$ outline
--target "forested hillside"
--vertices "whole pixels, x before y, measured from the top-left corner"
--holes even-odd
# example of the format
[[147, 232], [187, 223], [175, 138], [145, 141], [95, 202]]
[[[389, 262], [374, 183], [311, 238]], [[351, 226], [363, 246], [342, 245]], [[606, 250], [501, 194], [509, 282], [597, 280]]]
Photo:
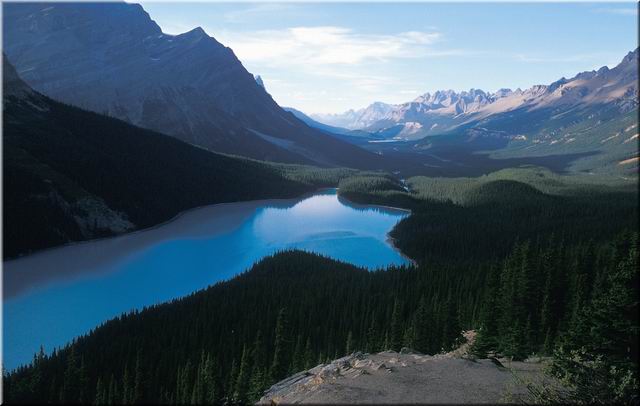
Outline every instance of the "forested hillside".
[[351, 171], [342, 169], [324, 170], [301, 166], [273, 164], [209, 152], [168, 136], [136, 127], [119, 120], [56, 102], [31, 90], [18, 77], [5, 58], [3, 128], [4, 202], [3, 219], [4, 223], [3, 256], [9, 258], [35, 250], [66, 243], [115, 234], [155, 225], [171, 218], [186, 209], [214, 203], [257, 199], [293, 197], [321, 186], [335, 185], [338, 179]]
[[414, 177], [405, 182], [409, 191], [404, 190], [404, 185], [391, 177], [374, 174], [347, 178], [340, 182], [340, 195], [359, 202], [412, 208], [413, 214], [399, 223], [391, 233], [400, 249], [420, 263], [449, 262], [454, 261], [473, 264], [478, 261], [503, 258], [517, 241], [542, 241], [553, 236], [570, 242], [592, 237], [596, 242], [604, 241], [623, 229], [634, 229], [637, 225], [637, 194], [633, 183], [620, 184], [615, 187], [587, 184], [577, 178], [555, 175], [548, 171], [535, 168], [499, 171], [479, 178], [438, 178]]
[[[257, 399], [267, 386], [291, 373], [356, 350], [370, 352], [407, 346], [429, 354], [448, 349], [460, 338], [461, 329], [479, 328], [481, 340], [475, 351], [481, 355], [493, 350], [519, 360], [531, 353], [556, 355], [556, 375], [564, 377], [575, 398], [630, 400], [637, 386], [637, 330], [633, 321], [637, 311], [637, 233], [637, 210], [634, 192], [550, 195], [517, 180], [489, 182], [476, 194], [483, 197], [468, 207], [422, 199], [390, 177], [368, 174], [341, 181], [341, 195], [383, 203], [386, 197], [405, 199], [415, 213], [393, 230], [397, 245], [419, 262], [417, 266], [371, 272], [308, 253], [284, 252], [265, 259], [245, 273], [183, 299], [126, 315], [111, 321], [52, 355], [39, 354], [30, 365], [5, 376], [5, 399], [10, 402], [26, 402], [45, 399], [55, 402], [92, 401], [103, 403], [164, 402], [184, 403], [215, 402], [244, 402]], [[599, 373], [601, 395], [584, 391], [586, 377], [594, 371]], [[576, 351], [582, 351], [581, 376], [571, 375]], [[588, 360], [601, 360], [597, 372]]]
[[393, 203], [412, 208], [413, 214], [398, 224], [391, 234], [401, 249], [424, 265], [460, 263], [472, 268], [477, 263], [500, 261], [485, 276], [484, 294], [479, 319], [472, 324], [481, 331], [475, 350], [481, 357], [491, 353], [523, 359], [534, 352], [554, 356], [551, 371], [569, 389], [559, 392], [553, 388], [531, 388], [536, 400], [546, 402], [638, 402], [638, 298], [640, 294], [638, 264], [638, 234], [616, 234], [623, 230], [638, 230], [637, 184], [606, 177], [562, 176], [540, 168], [515, 168], [500, 171], [476, 178], [439, 178], [413, 177], [404, 184], [378, 175], [346, 179], [340, 182], [342, 195], [362, 202]]

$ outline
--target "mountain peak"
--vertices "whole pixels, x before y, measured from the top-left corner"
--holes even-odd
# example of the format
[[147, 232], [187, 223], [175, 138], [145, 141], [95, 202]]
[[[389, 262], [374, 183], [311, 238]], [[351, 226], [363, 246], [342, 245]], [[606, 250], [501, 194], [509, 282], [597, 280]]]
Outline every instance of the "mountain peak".
[[492, 96], [495, 98], [500, 98], [505, 97], [514, 93], [510, 88], [499, 88]]
[[261, 87], [266, 90], [264, 83], [260, 75], [254, 75], [255, 80], [257, 84]]
[[[379, 158], [360, 148], [336, 139], [327, 140], [325, 134], [309, 127], [280, 108], [244, 67], [232, 51], [207, 34], [201, 26], [179, 35], [165, 35], [140, 5], [123, 3], [46, 3], [11, 3], [3, 6], [3, 21], [4, 49], [25, 82], [38, 92], [62, 102], [97, 112], [105, 113], [135, 125], [167, 134], [207, 149], [255, 158], [294, 163], [334, 164], [353, 167], [377, 165]], [[287, 139], [286, 145], [279, 139]]]
[[19, 76], [14, 67], [10, 62], [5, 54], [3, 52], [2, 56], [3, 72], [3, 91], [6, 96], [13, 96], [20, 97], [30, 93], [32, 93], [32, 91], [22, 80]]
[[637, 47], [634, 51], [631, 51], [623, 58], [622, 63], [627, 62], [637, 61], [639, 56], [639, 50], [640, 48]]
[[207, 33], [206, 33], [202, 27], [199, 26], [183, 34], [184, 35], [195, 37], [208, 37]]

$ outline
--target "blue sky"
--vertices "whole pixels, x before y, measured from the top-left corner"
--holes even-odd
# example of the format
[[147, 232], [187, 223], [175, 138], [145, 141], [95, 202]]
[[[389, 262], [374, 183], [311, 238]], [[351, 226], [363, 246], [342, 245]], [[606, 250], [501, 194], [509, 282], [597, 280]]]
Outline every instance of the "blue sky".
[[363, 107], [375, 101], [399, 103], [411, 100], [424, 93], [442, 89], [465, 90], [473, 87], [493, 92], [500, 88], [526, 88], [536, 84], [547, 84], [563, 76], [570, 77], [581, 71], [596, 69], [604, 65], [613, 66], [628, 52], [637, 47], [637, 11], [635, 3], [447, 3], [196, 3], [142, 2], [143, 7], [166, 33], [178, 34], [200, 26], [210, 35], [231, 48], [250, 72], [261, 75], [269, 92], [280, 105], [294, 107], [308, 113], [341, 112], [351, 108]]

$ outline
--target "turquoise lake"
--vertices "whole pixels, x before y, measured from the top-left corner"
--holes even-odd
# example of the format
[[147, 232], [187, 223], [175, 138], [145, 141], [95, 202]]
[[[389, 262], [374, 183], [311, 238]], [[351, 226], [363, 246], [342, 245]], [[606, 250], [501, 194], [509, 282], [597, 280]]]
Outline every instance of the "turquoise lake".
[[4, 263], [3, 284], [4, 298], [3, 319], [3, 365], [9, 370], [30, 361], [41, 345], [49, 352], [119, 314], [183, 296], [240, 273], [262, 258], [275, 252], [295, 248], [314, 252], [371, 269], [410, 263], [390, 244], [387, 233], [409, 212], [396, 209], [354, 204], [338, 197], [335, 188], [298, 199], [245, 202], [214, 205], [188, 211], [169, 222], [154, 228], [117, 237], [66, 246], [44, 251]]

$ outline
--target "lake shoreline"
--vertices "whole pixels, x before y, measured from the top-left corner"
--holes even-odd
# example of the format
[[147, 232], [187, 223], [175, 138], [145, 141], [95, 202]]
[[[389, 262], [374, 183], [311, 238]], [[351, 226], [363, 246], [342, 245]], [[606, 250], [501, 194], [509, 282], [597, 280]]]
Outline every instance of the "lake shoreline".
[[279, 202], [284, 202], [288, 200], [298, 200], [325, 190], [336, 189], [334, 188], [320, 188], [313, 191], [306, 192], [301, 195], [289, 198], [280, 198], [262, 199], [244, 200], [215, 203], [197, 206], [181, 211], [169, 219], [151, 226], [111, 235], [83, 240], [77, 241], [71, 241], [55, 246], [39, 249], [11, 258], [3, 259], [2, 264], [26, 258], [28, 258], [53, 250], [90, 243], [124, 237], [153, 230], [178, 220], [183, 216], [191, 212], [196, 210], [227, 205], [246, 203], [264, 203], [272, 201]]
[[[155, 225], [122, 233], [78, 241], [71, 241], [63, 244], [36, 250], [13, 258], [3, 259], [2, 264], [4, 268], [4, 264], [42, 254], [52, 250], [92, 243], [134, 235], [150, 231], [162, 227], [178, 220], [183, 216], [191, 212], [207, 208], [219, 207], [242, 203], [257, 203], [280, 202], [284, 203], [293, 200], [300, 200], [328, 190], [340, 190], [336, 187], [322, 187], [295, 197], [289, 198], [255, 199], [216, 203], [198, 206], [181, 211], [171, 218]], [[412, 213], [410, 209], [384, 205], [374, 204], [363, 204], [352, 201], [346, 197], [338, 195], [347, 201], [354, 207], [374, 207]], [[406, 257], [410, 261], [415, 262], [412, 258]]]
[[[59, 253], [71, 250], [82, 250], [88, 247], [103, 244], [117, 245], [129, 241], [139, 244], [145, 241], [144, 236], [149, 234], [149, 239], [155, 239], [160, 242], [164, 236], [159, 231], [163, 229], [167, 229], [194, 214], [199, 212], [223, 210], [227, 207], [235, 206], [253, 208], [264, 206], [287, 206], [331, 188], [320, 188], [297, 197], [288, 199], [263, 199], [233, 202], [216, 203], [192, 208], [182, 211], [170, 219], [150, 227], [120, 234], [87, 240], [70, 242], [59, 246], [43, 249], [33, 253], [2, 262], [2, 284], [3, 302], [28, 292], [38, 280], [54, 280], [61, 277], [68, 276], [79, 277], [99, 274], [94, 269], [90, 269], [70, 272], [68, 268], [44, 275], [38, 273], [30, 275], [25, 272], [12, 272], [10, 268], [22, 266], [23, 262], [32, 262], [36, 263], [40, 260]], [[133, 247], [125, 246], [121, 248], [133, 251]], [[108, 254], [103, 260], [109, 262]], [[160, 233], [154, 237], [153, 233]], [[219, 232], [225, 232], [222, 228]], [[80, 268], [77, 264], [74, 268]]]
[[[401, 256], [405, 259], [410, 262], [412, 266], [418, 266], [418, 262], [412, 258], [406, 255], [396, 244], [396, 239], [390, 235], [393, 230], [393, 227], [387, 234], [386, 242]], [[413, 212], [409, 209], [402, 208], [384, 205], [368, 204], [363, 204], [357, 203], [352, 201], [346, 197], [342, 196], [338, 193], [341, 199], [348, 201], [351, 205], [355, 206], [370, 207], [376, 207], [386, 209], [390, 209], [405, 212], [410, 216]], [[334, 188], [338, 191], [340, 189]]]
[[[408, 215], [409, 211], [372, 205], [359, 205], [338, 197], [337, 188], [321, 188], [294, 199], [270, 199], [210, 205], [185, 211], [163, 224], [119, 236], [68, 245], [4, 263], [3, 286], [4, 291], [3, 314], [6, 325], [12, 327], [3, 334], [7, 367], [12, 368], [28, 361], [42, 344], [48, 349], [61, 346], [103, 322], [133, 310], [168, 302], [194, 293], [217, 283], [230, 280], [249, 269], [265, 257], [282, 251], [295, 250], [307, 251], [372, 271], [385, 269], [391, 266], [409, 266], [413, 263], [395, 247], [389, 233], [400, 220]], [[43, 330], [41, 326], [56, 326]]]
[[[82, 277], [87, 275], [98, 274], [95, 269], [74, 271], [66, 269], [44, 275], [37, 273], [30, 276], [24, 272], [10, 272], [12, 268], [24, 262], [37, 262], [40, 258], [44, 258], [62, 250], [78, 249], [97, 244], [121, 244], [131, 239], [136, 240], [141, 235], [150, 234], [164, 228], [170, 227], [196, 212], [224, 210], [225, 207], [234, 206], [250, 207], [269, 206], [286, 206], [322, 193], [333, 191], [350, 206], [357, 209], [373, 208], [411, 214], [411, 210], [390, 206], [371, 204], [361, 204], [350, 200], [340, 195], [338, 187], [322, 187], [293, 198], [271, 199], [261, 199], [232, 202], [224, 202], [194, 207], [180, 212], [170, 219], [149, 227], [119, 234], [86, 240], [69, 242], [62, 245], [47, 248], [15, 258], [10, 259], [2, 262], [3, 278], [3, 301], [17, 297], [31, 289], [33, 284], [41, 280], [55, 279], [66, 276]], [[417, 265], [416, 261], [408, 257], [395, 245], [395, 241], [390, 235], [391, 229], [386, 236], [386, 243], [402, 257], [413, 265]], [[224, 233], [225, 229], [220, 229], [219, 233]], [[104, 260], [109, 261], [108, 255]]]

